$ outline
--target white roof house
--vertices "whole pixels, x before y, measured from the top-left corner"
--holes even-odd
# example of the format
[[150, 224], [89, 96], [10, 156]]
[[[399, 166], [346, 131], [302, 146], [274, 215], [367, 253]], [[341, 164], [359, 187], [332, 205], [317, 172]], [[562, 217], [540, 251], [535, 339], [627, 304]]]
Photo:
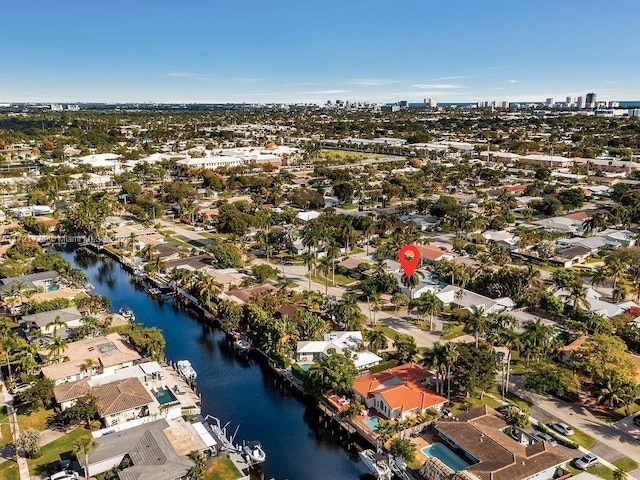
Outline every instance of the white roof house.
[[120, 159], [121, 155], [110, 153], [104, 153], [100, 154], [94, 154], [76, 158], [76, 163], [80, 165], [89, 165], [96, 168], [110, 168], [115, 169], [118, 163], [118, 159]]
[[325, 357], [329, 357], [329, 350], [334, 349], [337, 353], [349, 351], [354, 355], [354, 363], [359, 370], [366, 369], [379, 363], [382, 359], [377, 355], [364, 348], [364, 343], [361, 331], [334, 331], [324, 335], [324, 341], [298, 341], [296, 357], [298, 363], [313, 363], [320, 356]]
[[322, 215], [321, 214], [321, 213], [314, 211], [301, 211], [295, 216], [301, 221], [306, 222], [313, 219], [317, 218]]
[[496, 299], [492, 299], [468, 290], [463, 290], [463, 295], [457, 294], [461, 289], [456, 286], [450, 285], [435, 294], [444, 304], [452, 304], [470, 310], [474, 306], [483, 308], [485, 314], [490, 314], [513, 309], [516, 304], [511, 298], [507, 297]]
[[[587, 303], [591, 312], [602, 316], [606, 318], [610, 318], [623, 313], [630, 308], [640, 308], [634, 301], [626, 301], [618, 303], [614, 303], [603, 300], [601, 295], [591, 288], [587, 288], [585, 294]], [[561, 288], [554, 293], [554, 295], [565, 303], [572, 304], [570, 298], [571, 294], [567, 289]]]

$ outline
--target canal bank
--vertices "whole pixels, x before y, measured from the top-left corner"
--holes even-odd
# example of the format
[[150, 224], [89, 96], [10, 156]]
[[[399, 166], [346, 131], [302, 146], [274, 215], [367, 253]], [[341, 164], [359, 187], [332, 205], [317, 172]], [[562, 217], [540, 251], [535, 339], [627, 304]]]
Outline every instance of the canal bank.
[[357, 461], [357, 454], [354, 449], [348, 450], [349, 441], [344, 434], [330, 424], [325, 427], [317, 408], [295, 395], [269, 367], [253, 359], [243, 360], [238, 359], [222, 331], [200, 323], [171, 302], [165, 302], [148, 296], [145, 291], [132, 284], [131, 277], [118, 262], [108, 257], [103, 258], [85, 251], [79, 253], [67, 249], [61, 253], [70, 263], [84, 271], [95, 288], [94, 292], [105, 296], [112, 301], [112, 310], [116, 311], [126, 304], [135, 312], [136, 320], [146, 326], [155, 326], [162, 330], [167, 341], [165, 356], [171, 360], [189, 359], [198, 373], [198, 389], [202, 396], [202, 412], [216, 416], [223, 422], [230, 421], [234, 429], [239, 425], [238, 439], [259, 440], [267, 453], [267, 460], [263, 466], [266, 478], [297, 480], [301, 479], [351, 479], [364, 477], [365, 467]]

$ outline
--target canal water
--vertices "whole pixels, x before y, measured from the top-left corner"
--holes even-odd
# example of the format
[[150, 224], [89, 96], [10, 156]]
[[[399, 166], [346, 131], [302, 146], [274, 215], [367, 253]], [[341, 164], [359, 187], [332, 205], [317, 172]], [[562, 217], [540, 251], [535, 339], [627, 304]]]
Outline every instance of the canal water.
[[85, 272], [94, 286], [93, 292], [108, 297], [112, 303], [112, 310], [116, 311], [124, 305], [130, 306], [136, 315], [136, 320], [146, 326], [155, 326], [162, 330], [167, 342], [165, 354], [168, 359], [174, 361], [188, 358], [198, 373], [197, 385], [202, 395], [202, 412], [219, 418], [222, 423], [231, 422], [228, 428], [232, 433], [239, 426], [236, 442], [257, 440], [261, 442], [267, 454], [267, 460], [263, 465], [265, 479], [290, 480], [351, 480], [366, 477], [365, 468], [335, 435], [320, 425], [317, 411], [313, 406], [307, 405], [277, 384], [272, 373], [256, 361], [239, 359], [225, 341], [225, 335], [219, 330], [203, 325], [170, 302], [155, 300], [130, 282], [131, 276], [114, 260], [65, 249], [61, 254], [75, 266]]

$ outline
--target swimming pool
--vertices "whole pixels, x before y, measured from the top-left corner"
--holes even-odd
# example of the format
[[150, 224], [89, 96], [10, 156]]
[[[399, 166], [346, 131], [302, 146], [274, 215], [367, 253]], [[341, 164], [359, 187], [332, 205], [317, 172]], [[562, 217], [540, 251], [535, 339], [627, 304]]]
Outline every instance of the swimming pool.
[[469, 463], [464, 460], [442, 444], [436, 443], [423, 448], [422, 453], [428, 457], [439, 459], [441, 461], [454, 472], [464, 470], [469, 467]]
[[375, 416], [365, 419], [364, 422], [365, 424], [374, 431], [377, 431], [379, 422], [380, 422], [380, 418]]
[[58, 285], [49, 285], [46, 289], [47, 292], [51, 292], [56, 291], [60, 288], [59, 287]]
[[179, 403], [176, 396], [167, 388], [163, 388], [165, 389], [160, 389], [156, 391], [153, 391], [154, 396], [158, 402], [162, 405]]

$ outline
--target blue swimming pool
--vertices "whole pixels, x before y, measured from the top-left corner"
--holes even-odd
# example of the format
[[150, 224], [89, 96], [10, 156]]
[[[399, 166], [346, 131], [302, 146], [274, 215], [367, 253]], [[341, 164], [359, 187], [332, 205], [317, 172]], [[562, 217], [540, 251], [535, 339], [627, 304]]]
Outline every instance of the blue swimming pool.
[[442, 444], [436, 443], [423, 448], [422, 453], [428, 457], [439, 459], [441, 461], [454, 472], [464, 470], [469, 467], [470, 464]]
[[172, 391], [167, 388], [163, 388], [156, 391], [154, 389], [153, 393], [157, 401], [162, 405], [179, 403], [176, 396], [174, 395]]
[[375, 416], [365, 419], [364, 422], [365, 424], [374, 431], [377, 431], [379, 422], [380, 422], [380, 418]]

